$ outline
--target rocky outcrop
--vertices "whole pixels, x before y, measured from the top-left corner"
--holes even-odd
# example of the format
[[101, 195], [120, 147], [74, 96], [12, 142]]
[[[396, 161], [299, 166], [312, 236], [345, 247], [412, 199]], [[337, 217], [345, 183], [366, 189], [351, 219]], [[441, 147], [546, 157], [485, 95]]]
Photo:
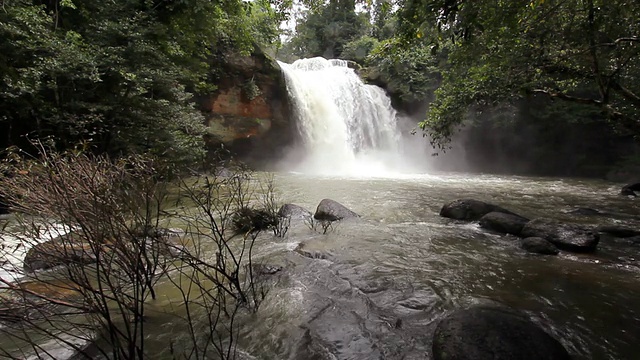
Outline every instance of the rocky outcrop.
[[310, 211], [298, 205], [292, 204], [285, 204], [281, 206], [278, 212], [278, 216], [280, 217], [294, 219], [302, 220], [306, 219], [310, 219], [313, 215]]
[[521, 248], [528, 252], [547, 255], [556, 255], [560, 252], [555, 245], [545, 239], [538, 237], [531, 237], [521, 240]]
[[472, 220], [477, 220], [491, 212], [498, 212], [510, 214], [517, 216], [520, 216], [499, 206], [472, 199], [459, 199], [444, 205], [440, 212], [440, 216], [454, 219], [471, 221]]
[[216, 82], [217, 90], [210, 95], [200, 98], [200, 106], [207, 119], [208, 135], [207, 139], [210, 149], [218, 148], [221, 144], [244, 160], [258, 161], [280, 156], [285, 147], [292, 142], [295, 127], [291, 124], [289, 114], [290, 110], [285, 80], [280, 68], [276, 61], [256, 47], [250, 57], [237, 54], [220, 54], [213, 60], [220, 64], [220, 78]]
[[551, 220], [541, 219], [534, 219], [526, 224], [522, 229], [521, 236], [525, 238], [530, 237], [538, 237], [543, 238], [552, 243], [557, 247], [562, 250], [577, 252], [591, 252], [595, 251], [599, 240], [599, 234], [595, 231], [580, 226], [575, 224], [559, 223]]
[[502, 233], [512, 234], [517, 236], [521, 233], [522, 229], [529, 219], [514, 214], [499, 212], [490, 212], [482, 217], [479, 221], [480, 227], [490, 230]]
[[333, 200], [329, 199], [323, 199], [319, 204], [313, 217], [318, 220], [324, 220], [333, 221], [351, 218], [356, 218], [360, 216], [343, 205]]
[[477, 305], [471, 308], [455, 311], [440, 321], [435, 331], [432, 349], [434, 360], [515, 360], [567, 360], [571, 358], [562, 344], [543, 330], [524, 315], [512, 309], [502, 306]]

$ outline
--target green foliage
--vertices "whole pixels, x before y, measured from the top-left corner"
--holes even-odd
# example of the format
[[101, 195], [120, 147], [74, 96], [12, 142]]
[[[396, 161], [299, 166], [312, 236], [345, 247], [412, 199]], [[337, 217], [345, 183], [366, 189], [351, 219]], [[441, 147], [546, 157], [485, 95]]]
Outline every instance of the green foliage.
[[368, 33], [370, 28], [369, 20], [366, 13], [356, 13], [355, 8], [355, 2], [351, 0], [333, 0], [326, 4], [316, 4], [307, 13], [303, 20], [297, 24], [295, 34], [284, 47], [280, 58], [287, 59], [322, 56], [326, 58], [334, 58], [339, 56], [343, 51], [346, 44]]
[[255, 82], [256, 81], [252, 78], [251, 78], [243, 84], [242, 89], [247, 99], [252, 100], [259, 96], [261, 94], [261, 90], [260, 89]]
[[44, 3], [18, 0], [4, 3], [0, 15], [0, 132], [5, 134], [0, 143], [5, 146], [21, 142], [21, 136], [55, 138], [59, 147], [65, 148], [82, 141], [90, 141], [98, 151], [116, 155], [130, 153], [151, 153], [175, 164], [190, 165], [204, 156], [204, 118], [193, 104], [192, 93], [214, 91], [218, 63], [211, 60], [218, 54], [231, 50], [247, 53], [253, 46], [254, 36], [260, 35], [259, 41], [272, 42], [277, 38], [275, 23], [282, 13], [271, 9], [267, 2], [245, 3], [239, 0], [216, 2], [201, 0], [186, 0], [177, 2], [124, 0], [116, 2], [62, 0]]
[[373, 22], [372, 35], [379, 40], [384, 40], [392, 38], [395, 35], [397, 26], [397, 18], [396, 14], [393, 10], [393, 3], [389, 0], [376, 0], [372, 10], [372, 16]]
[[246, 3], [248, 10], [248, 20], [250, 24], [251, 35], [256, 43], [265, 48], [273, 48], [277, 49], [281, 46], [280, 41], [280, 24], [287, 19], [289, 10], [292, 5], [292, 0], [282, 1], [277, 2], [275, 6], [272, 6], [271, 2], [267, 0], [258, 0]]
[[400, 29], [408, 42], [423, 37], [440, 49], [447, 44], [449, 66], [445, 72], [442, 86], [427, 118], [420, 126], [438, 143], [448, 140], [456, 127], [462, 122], [469, 106], [491, 106], [529, 96], [538, 95], [595, 108], [611, 119], [614, 126], [640, 134], [640, 125], [637, 121], [640, 107], [640, 60], [640, 40], [637, 36], [640, 29], [640, 5], [625, 0], [603, 1], [562, 1], [558, 0], [538, 1], [525, 0], [513, 1], [484, 1], [406, 0], [401, 5]]
[[433, 55], [430, 48], [421, 44], [411, 47], [404, 46], [399, 38], [394, 38], [382, 42], [370, 53], [367, 59], [367, 63], [370, 67], [370, 78], [378, 78], [385, 84], [388, 91], [399, 96], [402, 101], [407, 102], [420, 101], [429, 97], [437, 87], [440, 81], [439, 59]]
[[340, 56], [341, 59], [351, 60], [356, 62], [360, 64], [364, 64], [367, 57], [371, 51], [379, 45], [379, 41], [375, 38], [365, 35], [348, 43], [344, 46], [343, 50]]

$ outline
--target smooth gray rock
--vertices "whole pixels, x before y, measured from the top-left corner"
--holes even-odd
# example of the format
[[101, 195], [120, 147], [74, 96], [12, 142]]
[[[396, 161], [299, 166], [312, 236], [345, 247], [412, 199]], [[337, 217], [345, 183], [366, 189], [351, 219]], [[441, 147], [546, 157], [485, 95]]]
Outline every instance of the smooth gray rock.
[[571, 358], [562, 344], [543, 330], [524, 315], [510, 308], [502, 306], [477, 305], [470, 308], [455, 311], [440, 321], [435, 331], [432, 349], [434, 360], [566, 360]]
[[460, 220], [477, 220], [491, 212], [498, 212], [510, 214], [518, 216], [518, 215], [499, 206], [472, 199], [458, 199], [444, 205], [440, 212], [440, 216]]
[[333, 221], [351, 218], [356, 218], [360, 216], [343, 205], [333, 200], [329, 199], [323, 199], [319, 204], [313, 217], [318, 220], [324, 220]]
[[534, 219], [526, 224], [523, 228], [520, 236], [524, 238], [533, 237], [538, 237], [546, 239], [560, 249], [575, 252], [595, 252], [599, 239], [599, 234], [595, 231], [580, 226], [576, 224], [559, 223], [555, 221], [544, 219]]
[[556, 255], [560, 252], [555, 245], [543, 238], [537, 237], [528, 237], [530, 238], [523, 239], [521, 243], [521, 247], [528, 252], [541, 254], [548, 255]]
[[280, 207], [278, 212], [278, 216], [281, 217], [293, 219], [302, 219], [302, 220], [311, 218], [314, 215], [310, 211], [298, 205], [292, 204], [285, 204]]
[[512, 234], [517, 236], [521, 233], [522, 229], [529, 219], [520, 216], [507, 213], [497, 212], [490, 212], [482, 217], [479, 221], [480, 227], [490, 230], [502, 233]]

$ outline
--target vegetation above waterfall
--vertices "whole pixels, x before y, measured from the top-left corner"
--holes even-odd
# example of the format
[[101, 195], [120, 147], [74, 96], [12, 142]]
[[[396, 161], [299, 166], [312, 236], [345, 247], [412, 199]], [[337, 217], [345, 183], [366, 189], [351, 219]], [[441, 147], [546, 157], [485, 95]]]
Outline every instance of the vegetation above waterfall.
[[435, 49], [447, 49], [449, 67], [444, 71], [443, 81], [427, 119], [419, 125], [429, 133], [434, 141], [440, 143], [449, 139], [454, 129], [464, 118], [470, 105], [486, 107], [506, 102], [514, 102], [524, 97], [542, 96], [572, 104], [580, 104], [600, 112], [614, 127], [639, 134], [640, 86], [640, 68], [637, 63], [640, 56], [640, 28], [637, 20], [640, 16], [640, 4], [628, 1], [555, 1], [533, 0], [505, 2], [483, 1], [431, 1], [409, 0], [402, 3], [401, 15], [403, 35], [408, 38], [425, 36]]

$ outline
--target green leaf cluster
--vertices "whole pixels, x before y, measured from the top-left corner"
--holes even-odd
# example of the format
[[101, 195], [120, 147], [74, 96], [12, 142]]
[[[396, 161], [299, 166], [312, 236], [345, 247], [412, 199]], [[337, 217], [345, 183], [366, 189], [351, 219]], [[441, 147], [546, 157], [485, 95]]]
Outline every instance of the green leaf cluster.
[[622, 0], [603, 1], [597, 0], [498, 1], [478, 0], [447, 1], [443, 0], [405, 0], [400, 5], [400, 29], [405, 40], [415, 39], [416, 34], [432, 34], [429, 40], [434, 46], [448, 49], [447, 66], [444, 70], [442, 87], [438, 90], [427, 119], [419, 125], [438, 143], [447, 141], [456, 128], [464, 121], [470, 107], [490, 107], [502, 102], [511, 102], [523, 98], [541, 96], [596, 109], [617, 128], [640, 135], [640, 86], [640, 22], [640, 3]]
[[369, 33], [371, 26], [367, 12], [356, 12], [356, 2], [352, 0], [331, 0], [326, 3], [314, 3], [308, 11], [304, 14], [304, 18], [297, 23], [294, 36], [284, 45], [282, 51], [278, 54], [281, 59], [288, 61], [292, 61], [298, 58], [307, 58], [321, 56], [327, 58], [336, 58], [340, 56], [348, 43]]
[[427, 100], [440, 83], [440, 59], [434, 55], [430, 47], [423, 44], [407, 47], [400, 38], [394, 38], [383, 41], [371, 51], [366, 60], [369, 70], [369, 78], [379, 78], [389, 92], [398, 96], [404, 103]]

